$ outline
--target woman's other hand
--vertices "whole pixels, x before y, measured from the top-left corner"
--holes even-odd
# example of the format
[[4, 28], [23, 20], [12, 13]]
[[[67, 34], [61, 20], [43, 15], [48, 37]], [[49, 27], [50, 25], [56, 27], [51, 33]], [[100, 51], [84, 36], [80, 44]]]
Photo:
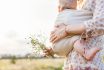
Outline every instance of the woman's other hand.
[[66, 31], [66, 26], [61, 26], [63, 27], [57, 28], [57, 30], [52, 32], [50, 36], [50, 40], [53, 44], [54, 43], [59, 40], [67, 36], [68, 35]]

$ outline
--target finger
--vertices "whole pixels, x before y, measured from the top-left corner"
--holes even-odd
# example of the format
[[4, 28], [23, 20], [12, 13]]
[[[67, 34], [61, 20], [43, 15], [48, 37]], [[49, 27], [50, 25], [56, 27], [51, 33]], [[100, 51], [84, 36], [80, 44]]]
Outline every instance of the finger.
[[57, 42], [59, 39], [59, 37], [57, 37], [51, 42], [53, 43]]
[[50, 39], [56, 35], [55, 33], [51, 34], [50, 35]]
[[46, 52], [50, 51], [50, 47], [49, 49], [47, 48], [42, 52]]
[[51, 31], [51, 34], [54, 34], [55, 32], [56, 31]]
[[58, 29], [56, 28], [52, 31], [51, 31], [50, 35], [55, 33]]
[[45, 53], [45, 56], [48, 56], [49, 54], [50, 53]]
[[53, 42], [55, 38], [56, 40], [57, 36], [55, 36], [51, 38], [50, 41], [51, 42]]
[[54, 34], [53, 33], [50, 37], [50, 39], [56, 35]]
[[50, 40], [52, 43], [57, 37], [57, 36], [53, 36]]
[[56, 38], [51, 42], [53, 43], [57, 42], [58, 38]]
[[52, 43], [54, 43], [63, 38], [60, 38], [59, 36], [53, 40]]
[[50, 37], [50, 41], [51, 40], [55, 37], [57, 36], [54, 34], [53, 33]]
[[46, 53], [49, 51], [47, 50], [42, 51], [45, 53]]
[[50, 34], [50, 37], [55, 35], [55, 31], [54, 33]]
[[55, 24], [56, 29], [58, 27], [59, 27], [60, 24]]

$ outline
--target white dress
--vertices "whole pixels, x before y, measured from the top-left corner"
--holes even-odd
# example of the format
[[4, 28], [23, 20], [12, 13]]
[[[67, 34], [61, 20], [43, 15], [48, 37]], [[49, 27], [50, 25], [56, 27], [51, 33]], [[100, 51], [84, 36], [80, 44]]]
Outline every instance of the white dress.
[[104, 0], [86, 0], [84, 6], [83, 5], [82, 9], [92, 11], [93, 13], [93, 18], [90, 20], [84, 22], [84, 23], [86, 27], [86, 32], [84, 33], [86, 36], [87, 37], [92, 37], [92, 38], [88, 40], [87, 47], [91, 48], [92, 47], [96, 47], [94, 46], [99, 47], [100, 47], [103, 49], [99, 51], [95, 56], [93, 60], [89, 61], [84, 60], [84, 58], [78, 53], [74, 50], [70, 53], [69, 54], [67, 57], [63, 68], [65, 69], [63, 70], [95, 70], [97, 69], [93, 69], [89, 68], [94, 66], [89, 65], [91, 66], [88, 66], [89, 63], [95, 64], [98, 69], [99, 70], [104, 70], [104, 35], [103, 37], [104, 33]]

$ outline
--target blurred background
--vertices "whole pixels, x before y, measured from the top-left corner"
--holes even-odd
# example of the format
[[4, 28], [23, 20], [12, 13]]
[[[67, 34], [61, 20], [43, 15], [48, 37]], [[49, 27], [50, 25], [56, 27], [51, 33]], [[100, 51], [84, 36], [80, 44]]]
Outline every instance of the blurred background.
[[41, 43], [50, 48], [51, 44], [49, 41], [49, 36], [51, 29], [52, 31], [53, 24], [57, 15], [58, 12], [57, 11], [58, 1], [56, 0], [0, 0], [0, 70], [61, 70], [62, 68], [63, 63], [64, 59], [62, 58], [42, 58], [42, 56], [41, 55], [37, 56], [34, 54], [33, 43], [32, 45], [32, 40], [39, 39], [37, 40], [42, 42]]

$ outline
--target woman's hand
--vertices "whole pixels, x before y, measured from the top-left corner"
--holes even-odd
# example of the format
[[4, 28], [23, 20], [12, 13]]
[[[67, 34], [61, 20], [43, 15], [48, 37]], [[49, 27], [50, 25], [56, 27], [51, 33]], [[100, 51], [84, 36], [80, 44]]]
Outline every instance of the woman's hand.
[[67, 36], [68, 35], [66, 31], [66, 26], [62, 26], [62, 27], [55, 29], [57, 30], [52, 31], [51, 35], [49, 36], [51, 36], [50, 39], [51, 42], [54, 43], [63, 38]]
[[50, 37], [51, 35], [50, 40], [53, 44], [54, 43], [59, 40], [69, 35], [82, 35], [82, 32], [83, 34], [86, 30], [86, 29], [85, 25], [81, 24], [77, 24], [75, 25], [69, 25], [63, 26], [58, 29], [58, 28], [53, 31], [52, 30]]
[[54, 53], [52, 49], [53, 48], [48, 48], [43, 51], [45, 53], [44, 56], [45, 57], [49, 56], [54, 57]]

